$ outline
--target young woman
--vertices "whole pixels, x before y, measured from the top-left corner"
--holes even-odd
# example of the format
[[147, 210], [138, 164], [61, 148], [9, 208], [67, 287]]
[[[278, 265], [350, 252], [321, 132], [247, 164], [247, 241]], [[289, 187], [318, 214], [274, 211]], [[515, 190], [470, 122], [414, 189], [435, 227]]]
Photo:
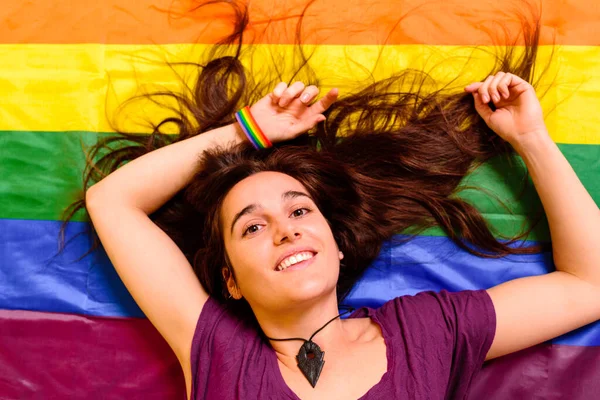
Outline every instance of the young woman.
[[[249, 20], [242, 14], [238, 15], [237, 31], [222, 43], [235, 43], [234, 56], [213, 54], [201, 69], [192, 98], [172, 93], [158, 93], [178, 100], [184, 111], [161, 122], [150, 136], [124, 134], [99, 141], [90, 155], [90, 160], [110, 149], [86, 171], [84, 187], [95, 181], [69, 215], [85, 206], [105, 250], [132, 296], [177, 355], [184, 373], [188, 399], [463, 399], [484, 361], [523, 349], [600, 319], [600, 211], [548, 134], [532, 81], [539, 29], [525, 30], [524, 52], [499, 55], [495, 73], [457, 93], [447, 90], [430, 90], [427, 75], [407, 70], [340, 98], [334, 89], [318, 100], [318, 85], [297, 82], [266, 88], [259, 82], [251, 83], [241, 62], [241, 36]], [[439, 226], [463, 249], [487, 257], [536, 252], [538, 247], [518, 247], [494, 237], [478, 210], [453, 194], [473, 164], [516, 151], [524, 160], [546, 212], [550, 228], [556, 272], [507, 282], [487, 290], [419, 294], [392, 299], [376, 310], [364, 308], [340, 319], [339, 305], [353, 285], [378, 254], [383, 242], [408, 228]], [[174, 122], [178, 135], [162, 134], [162, 127]], [[124, 144], [118, 149], [110, 148], [111, 143]], [[236, 113], [246, 103], [253, 106]]]
[[[338, 318], [339, 279], [370, 255], [362, 246], [377, 247], [377, 237], [366, 232], [371, 227], [359, 225], [378, 217], [363, 218], [355, 212], [393, 214], [393, 210], [372, 210], [362, 196], [369, 196], [369, 177], [356, 177], [362, 171], [349, 171], [334, 153], [325, 147], [319, 151], [298, 145], [254, 149], [248, 142], [261, 133], [246, 125], [247, 112], [236, 122], [147, 153], [112, 173], [86, 191], [86, 205], [95, 228], [113, 264], [138, 304], [172, 347], [183, 368], [189, 398], [228, 399], [328, 399], [409, 399], [466, 398], [472, 380], [486, 360], [535, 345], [600, 318], [600, 255], [599, 210], [547, 132], [534, 88], [515, 74], [501, 72], [466, 87], [482, 120], [499, 136], [511, 145], [525, 161], [549, 219], [556, 273], [519, 279], [482, 291], [426, 293], [392, 299], [378, 310], [360, 309], [346, 319]], [[252, 106], [249, 112], [270, 143], [281, 143], [292, 140], [325, 120], [325, 114], [336, 100], [338, 91], [333, 90], [317, 101], [318, 88], [297, 81], [288, 87], [284, 82]], [[193, 257], [188, 256], [148, 217], [187, 186], [186, 199], [205, 223], [182, 235], [195, 235], [200, 246]], [[339, 224], [340, 219], [359, 221]], [[354, 208], [338, 209], [352, 203]], [[189, 261], [193, 261], [199, 280]]]

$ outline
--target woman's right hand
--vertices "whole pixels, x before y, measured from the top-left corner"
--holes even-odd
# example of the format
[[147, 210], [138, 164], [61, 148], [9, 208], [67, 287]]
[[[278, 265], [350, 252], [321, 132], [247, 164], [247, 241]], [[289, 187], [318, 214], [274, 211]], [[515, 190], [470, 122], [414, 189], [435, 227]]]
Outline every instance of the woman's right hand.
[[251, 113], [260, 128], [271, 142], [278, 142], [292, 139], [311, 129], [320, 122], [324, 121], [325, 117], [322, 113], [328, 109], [336, 100], [338, 96], [338, 90], [335, 88], [331, 90], [323, 97], [311, 104], [319, 93], [319, 89], [313, 85], [306, 87], [302, 82], [296, 81], [289, 88], [285, 82], [279, 83], [272, 92], [250, 107]]

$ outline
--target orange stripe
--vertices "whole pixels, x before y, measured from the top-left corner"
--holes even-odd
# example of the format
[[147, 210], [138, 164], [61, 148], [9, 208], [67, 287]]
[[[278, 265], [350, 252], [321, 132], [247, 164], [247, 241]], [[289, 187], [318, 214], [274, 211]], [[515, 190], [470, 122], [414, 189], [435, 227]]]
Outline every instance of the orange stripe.
[[[58, 3], [54, 0], [38, 0], [29, 2], [7, 1], [0, 9], [0, 43], [49, 43], [53, 44], [86, 43], [126, 44], [213, 43], [231, 31], [231, 25], [223, 21], [230, 20], [231, 10], [223, 6], [213, 6], [190, 12], [186, 12], [199, 0], [140, 0], [134, 1], [112, 0], [81, 0]], [[468, 2], [461, 0], [395, 0], [366, 2], [360, 1], [349, 7], [347, 0], [319, 0], [306, 11], [303, 42], [307, 44], [419, 44], [442, 45], [487, 45], [494, 44], [485, 31], [499, 32], [498, 26], [491, 21], [504, 23], [511, 32], [519, 31], [510, 7], [523, 10], [522, 1], [483, 0]], [[543, 0], [542, 44], [550, 44], [555, 32], [558, 45], [600, 45], [600, 10], [591, 0]], [[254, 0], [251, 3], [251, 25], [255, 35], [245, 35], [247, 40], [254, 36], [257, 43], [293, 44], [296, 22], [308, 0]], [[395, 27], [386, 42], [387, 35]]]

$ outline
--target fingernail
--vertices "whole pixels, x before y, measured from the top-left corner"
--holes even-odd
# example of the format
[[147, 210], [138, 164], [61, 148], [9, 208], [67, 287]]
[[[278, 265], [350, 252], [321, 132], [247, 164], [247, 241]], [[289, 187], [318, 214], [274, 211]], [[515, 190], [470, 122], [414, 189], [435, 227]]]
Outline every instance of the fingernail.
[[498, 102], [500, 99], [501, 98], [497, 95], [493, 95], [493, 98], [495, 102]]
[[306, 93], [301, 96], [301, 101], [304, 103], [308, 102], [309, 98], [310, 98], [310, 94]]
[[489, 102], [489, 100], [490, 100], [488, 95], [484, 94], [482, 97], [482, 101], [485, 103]]

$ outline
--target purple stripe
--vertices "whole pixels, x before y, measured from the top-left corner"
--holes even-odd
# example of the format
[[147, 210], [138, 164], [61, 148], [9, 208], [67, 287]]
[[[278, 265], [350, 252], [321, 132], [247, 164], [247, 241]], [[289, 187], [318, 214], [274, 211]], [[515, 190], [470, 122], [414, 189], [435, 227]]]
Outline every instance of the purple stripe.
[[[135, 318], [88, 317], [66, 314], [11, 310], [0, 310], [0, 398], [91, 398], [114, 399], [136, 398], [153, 399], [185, 399], [185, 386], [181, 369], [176, 358], [166, 343], [147, 320]], [[600, 346], [572, 346], [544, 344], [488, 362], [474, 382], [469, 399], [511, 400], [516, 399], [554, 399], [587, 400], [596, 398], [600, 388]]]
[[597, 399], [600, 391], [600, 346], [575, 346], [543, 344], [490, 361], [486, 365], [475, 381], [469, 399], [530, 399], [551, 400], [555, 399], [582, 400]]
[[147, 319], [130, 318], [87, 317], [78, 315], [14, 310], [0, 310], [0, 399], [81, 399], [88, 398], [117, 399], [185, 399], [185, 385], [181, 369], [175, 355]]

